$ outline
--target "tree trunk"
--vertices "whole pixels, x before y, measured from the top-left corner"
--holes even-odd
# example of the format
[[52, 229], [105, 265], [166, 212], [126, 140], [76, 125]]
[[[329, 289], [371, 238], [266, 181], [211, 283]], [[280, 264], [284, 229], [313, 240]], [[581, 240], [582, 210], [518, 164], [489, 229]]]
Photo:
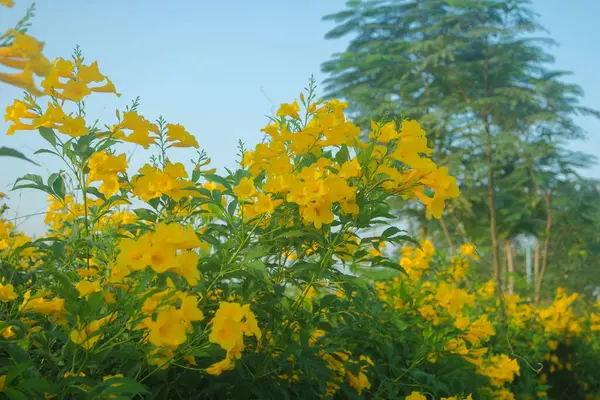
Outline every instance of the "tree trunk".
[[543, 253], [542, 254], [542, 264], [541, 269], [538, 280], [536, 285], [535, 304], [536, 308], [539, 303], [543, 279], [547, 265], [548, 255], [549, 240], [551, 231], [552, 224], [551, 201], [551, 195], [552, 189], [549, 189], [547, 193], [544, 196], [547, 217], [545, 233]]
[[511, 244], [511, 240], [505, 240], [505, 251], [507, 263], [507, 273], [508, 279], [507, 277], [508, 282], [507, 289], [508, 294], [510, 295], [514, 294], [514, 270], [513, 253]]
[[448, 243], [450, 250], [451, 254], [453, 255], [455, 250], [454, 247], [453, 242], [449, 233], [447, 227], [443, 218], [443, 216], [441, 216], [439, 220], [441, 226], [445, 237]]
[[486, 150], [488, 186], [488, 202], [490, 221], [490, 234], [492, 249], [492, 258], [494, 277], [499, 297], [501, 296], [500, 266], [499, 257], [499, 246], [497, 236], [497, 225], [495, 209], [495, 188], [493, 168], [493, 158], [492, 135], [489, 118], [489, 105], [487, 101], [489, 86], [489, 60], [487, 56], [484, 61], [484, 95], [485, 99], [483, 116], [486, 138]]
[[533, 273], [534, 291], [538, 281], [539, 277], [539, 270], [540, 250], [540, 244], [539, 239], [536, 239], [536, 243], [534, 253], [534, 269]]

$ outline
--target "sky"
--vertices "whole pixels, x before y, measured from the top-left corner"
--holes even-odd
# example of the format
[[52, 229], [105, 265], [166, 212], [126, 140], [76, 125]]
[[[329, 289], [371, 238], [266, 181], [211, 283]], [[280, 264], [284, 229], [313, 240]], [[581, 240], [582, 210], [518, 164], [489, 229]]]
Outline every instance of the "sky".
[[[243, 140], [249, 148], [262, 139], [261, 129], [280, 103], [297, 99], [312, 74], [320, 84], [326, 76], [320, 72], [320, 65], [334, 53], [344, 51], [349, 39], [325, 40], [324, 35], [334, 24], [321, 21], [321, 16], [344, 9], [344, 0], [272, 0], [238, 1], [181, 0], [168, 2], [152, 0], [39, 0], [29, 33], [46, 43], [44, 54], [51, 59], [58, 56], [68, 57], [76, 44], [82, 48], [87, 62], [98, 60], [100, 71], [111, 78], [122, 97], [97, 93], [89, 103], [88, 118], [110, 124], [116, 122], [115, 109], [124, 109], [136, 96], [140, 97], [140, 113], [152, 120], [162, 116], [170, 122], [182, 124], [195, 136], [216, 167], [234, 166], [238, 140]], [[599, 31], [597, 17], [600, 13], [600, 0], [570, 0], [566, 8], [564, 0], [533, 0], [533, 9], [540, 14], [539, 21], [560, 46], [549, 50], [556, 58], [555, 69], [573, 71], [567, 81], [581, 85], [585, 92], [583, 104], [600, 110], [600, 46], [595, 39]], [[65, 167], [47, 155], [33, 155], [34, 151], [45, 146], [43, 141], [36, 132], [19, 132], [10, 138], [0, 133], [0, 145], [13, 147], [34, 158], [40, 167], [16, 159], [0, 158], [0, 191], [8, 193], [9, 218], [15, 218], [18, 228], [29, 234], [39, 234], [45, 231], [42, 215], [28, 216], [46, 210], [45, 195], [31, 190], [9, 192], [15, 180], [28, 172], [45, 176]], [[570, 145], [573, 150], [583, 150], [600, 158], [600, 121], [582, 117], [576, 120], [588, 132], [589, 140]], [[9, 29], [23, 15], [30, 1], [17, 0], [14, 8], [0, 10], [0, 30]], [[3, 85], [0, 89], [0, 108], [4, 108], [21, 95], [21, 90]], [[151, 153], [138, 147], [132, 157], [131, 168], [139, 168]], [[196, 156], [192, 151], [178, 149], [172, 155], [173, 160], [187, 162]], [[600, 178], [600, 165], [582, 172], [586, 176]], [[5, 132], [8, 126], [0, 119], [0, 131]]]

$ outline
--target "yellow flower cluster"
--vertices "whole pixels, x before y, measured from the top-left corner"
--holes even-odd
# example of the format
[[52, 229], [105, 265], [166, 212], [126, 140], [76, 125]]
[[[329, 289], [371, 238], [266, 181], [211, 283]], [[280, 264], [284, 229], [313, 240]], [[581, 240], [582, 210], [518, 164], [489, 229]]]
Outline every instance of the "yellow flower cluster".
[[12, 43], [6, 47], [0, 47], [0, 64], [21, 71], [18, 73], [10, 73], [0, 72], [0, 81], [12, 85], [25, 89], [36, 95], [42, 94], [34, 82], [34, 75], [42, 77], [46, 76], [51, 70], [51, 66], [48, 60], [42, 53], [44, 44], [29, 35], [11, 29], [2, 36], [7, 36], [12, 37]]
[[185, 197], [197, 195], [197, 193], [183, 189], [194, 186], [195, 184], [185, 179], [188, 175], [182, 163], [172, 163], [168, 162], [162, 170], [147, 164], [139, 170], [140, 175], [137, 175], [132, 178], [133, 193], [141, 199], [147, 201], [165, 195], [170, 196], [173, 200], [178, 201]]
[[214, 317], [211, 322], [212, 326], [209, 341], [218, 345], [227, 352], [225, 359], [214, 364], [207, 368], [207, 373], [214, 375], [219, 375], [224, 371], [230, 370], [234, 368], [235, 360], [240, 358], [244, 349], [244, 336], [254, 336], [257, 340], [261, 339], [262, 334], [259, 328], [255, 315], [250, 309], [250, 305], [246, 304], [242, 306], [238, 303], [220, 302]]
[[125, 153], [117, 156], [104, 152], [96, 152], [89, 158], [88, 163], [89, 172], [88, 183], [102, 181], [99, 191], [108, 197], [109, 197], [117, 193], [119, 188], [118, 174], [121, 173], [125, 174], [128, 166]]
[[162, 222], [156, 225], [154, 232], [148, 232], [136, 239], [126, 238], [121, 241], [118, 246], [120, 251], [115, 264], [112, 268], [110, 281], [115, 283], [121, 282], [134, 271], [140, 271], [149, 266], [154, 272], [161, 274], [168, 271], [183, 277], [191, 286], [195, 286], [200, 278], [199, 272], [197, 267], [199, 255], [191, 249], [200, 248], [202, 244], [191, 225], [186, 227], [175, 223], [169, 224]]
[[[327, 383], [327, 390], [325, 395], [333, 397], [340, 388], [340, 384], [346, 379], [349, 384], [360, 396], [365, 389], [371, 389], [371, 384], [367, 376], [369, 367], [373, 367], [375, 363], [367, 356], [361, 355], [357, 361], [351, 358], [353, 352], [347, 351], [338, 351], [330, 354], [320, 351], [321, 357], [326, 363], [327, 367], [331, 372], [330, 380]], [[358, 371], [354, 373], [350, 367], [356, 368], [357, 364], [359, 366]]]
[[[254, 179], [264, 173], [265, 181], [261, 189], [263, 193], [258, 193], [251, 179], [242, 180], [237, 188], [237, 197], [244, 199], [259, 196], [244, 208], [244, 213], [252, 218], [264, 213], [270, 214], [280, 202], [274, 202], [273, 198], [296, 204], [304, 223], [319, 228], [333, 222], [335, 206], [339, 207], [340, 214], [357, 216], [359, 212], [357, 197], [364, 185], [374, 176], [381, 176], [380, 183], [385, 190], [408, 198], [417, 196], [427, 207], [427, 215], [439, 218], [444, 208], [444, 200], [458, 196], [459, 192], [455, 179], [449, 176], [445, 167], [439, 168], [426, 156], [431, 154], [424, 132], [416, 121], [403, 121], [401, 131], [397, 131], [395, 123], [381, 125], [373, 123], [371, 133], [372, 143], [379, 142], [373, 149], [371, 160], [362, 163], [357, 157], [338, 161], [321, 156], [332, 148], [355, 153], [369, 148], [371, 144], [359, 141], [360, 130], [343, 115], [348, 103], [333, 100], [325, 103], [311, 103], [306, 106], [307, 123], [303, 124], [299, 116], [300, 107], [296, 102], [282, 105], [276, 114], [282, 118], [262, 129], [269, 138], [268, 142], [257, 145], [255, 150], [244, 153], [242, 163]], [[316, 159], [311, 165], [296, 167], [295, 162], [310, 158]], [[425, 186], [434, 191], [433, 199], [424, 193]]]

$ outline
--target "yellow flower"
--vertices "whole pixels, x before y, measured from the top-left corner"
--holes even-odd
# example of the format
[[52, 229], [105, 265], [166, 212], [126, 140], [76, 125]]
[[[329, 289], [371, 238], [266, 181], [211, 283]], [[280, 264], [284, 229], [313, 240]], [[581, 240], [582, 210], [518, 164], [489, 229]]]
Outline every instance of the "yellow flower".
[[67, 378], [72, 376], [77, 377], [85, 377], [86, 375], [86, 374], [82, 372], [76, 373], [71, 371], [67, 371], [63, 376], [63, 378]]
[[33, 299], [31, 299], [28, 291], [24, 296], [23, 302], [21, 306], [21, 311], [24, 312], [29, 311], [33, 311], [40, 314], [49, 315], [51, 314], [58, 315], [64, 311], [64, 306], [65, 300], [60, 298], [55, 298], [51, 300], [47, 300], [42, 297], [38, 297]]
[[174, 147], [191, 147], [198, 148], [199, 145], [195, 137], [185, 130], [184, 126], [177, 124], [167, 124], [167, 142], [175, 142], [171, 144]]
[[6, 388], [6, 383], [7, 375], [1, 375], [0, 378], [0, 392], [4, 392], [5, 386]]
[[5, 302], [16, 299], [17, 295], [14, 290], [13, 285], [11, 284], [3, 285], [5, 284], [0, 283], [0, 301]]
[[79, 298], [86, 297], [93, 293], [102, 291], [99, 281], [92, 281], [85, 280], [78, 282], [75, 286], [79, 293]]
[[233, 318], [218, 318], [215, 316], [212, 329], [209, 337], [209, 341], [219, 345], [224, 349], [228, 351], [232, 349], [241, 342], [243, 343], [243, 332], [241, 324]]
[[257, 193], [252, 179], [246, 177], [241, 179], [240, 183], [233, 189], [234, 194], [239, 198], [237, 199], [243, 200], [253, 196]]
[[219, 376], [220, 375], [225, 371], [233, 370], [235, 366], [235, 361], [229, 358], [227, 358], [223, 359], [223, 360], [213, 364], [206, 369], [206, 372], [211, 375]]
[[166, 346], [175, 348], [182, 344], [187, 340], [185, 320], [180, 310], [171, 307], [163, 311], [159, 312], [156, 321], [148, 320], [146, 324], [150, 330], [149, 339], [150, 343], [158, 347]]
[[5, 338], [6, 339], [10, 339], [16, 337], [16, 335], [13, 330], [13, 326], [8, 326], [8, 327], [4, 329], [1, 333], [1, 336]]
[[487, 315], [483, 314], [475, 321], [471, 325], [465, 334], [462, 335], [462, 337], [473, 345], [478, 345], [481, 340], [487, 340], [491, 336], [495, 335], [495, 331], [492, 325], [489, 321]]
[[261, 334], [255, 316], [250, 309], [249, 304], [242, 306], [238, 303], [219, 302], [219, 307], [212, 321], [212, 329], [208, 339], [212, 343], [219, 344], [223, 349], [234, 354], [236, 358], [239, 358], [244, 347], [243, 336], [254, 336], [260, 340]]
[[181, 314], [184, 319], [184, 323], [189, 327], [191, 326], [190, 322], [199, 321], [204, 320], [204, 314], [197, 306], [198, 298], [194, 295], [183, 297], [180, 308]]
[[85, 125], [85, 119], [80, 116], [74, 118], [67, 116], [64, 120], [63, 125], [58, 128], [59, 132], [66, 134], [72, 137], [78, 137], [82, 136], [87, 135], [89, 131]]
[[405, 397], [405, 400], [427, 400], [427, 398], [419, 392], [413, 391], [410, 395]]
[[152, 239], [165, 245], [171, 246], [178, 250], [188, 250], [202, 246], [201, 242], [193, 228], [190, 226], [183, 226], [175, 223], [167, 224], [163, 222], [156, 225], [154, 238]]
[[295, 118], [299, 118], [299, 114], [300, 108], [296, 101], [293, 101], [295, 102], [289, 104], [287, 103], [282, 103], [276, 114], [278, 116], [289, 116]]
[[359, 372], [357, 377], [351, 372], [347, 370], [347, 376], [349, 385], [361, 396], [363, 390], [367, 388], [367, 390], [371, 388], [371, 384], [366, 376], [363, 372]]
[[470, 243], [465, 244], [461, 245], [460, 249], [460, 253], [466, 257], [470, 257], [476, 260], [479, 260], [479, 256], [475, 253], [476, 249], [474, 245]]
[[345, 162], [341, 167], [338, 173], [339, 176], [343, 178], [349, 178], [356, 177], [360, 176], [361, 170], [359, 163], [357, 158], [354, 158], [353, 160]]
[[64, 89], [62, 93], [62, 97], [67, 100], [71, 100], [75, 102], [79, 102], [83, 100], [83, 98], [91, 93], [90, 89], [87, 87], [85, 82], [81, 81], [69, 80], [65, 85]]
[[79, 71], [77, 75], [77, 79], [85, 84], [88, 84], [92, 82], [102, 82], [106, 77], [100, 73], [98, 67], [97, 61], [95, 61], [88, 66], [84, 65], [79, 65]]

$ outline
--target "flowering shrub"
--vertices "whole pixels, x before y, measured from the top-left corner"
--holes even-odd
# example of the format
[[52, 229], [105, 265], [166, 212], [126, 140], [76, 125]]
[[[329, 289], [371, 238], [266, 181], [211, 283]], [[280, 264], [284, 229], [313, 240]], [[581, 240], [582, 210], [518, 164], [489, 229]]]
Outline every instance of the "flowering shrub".
[[[154, 122], [139, 114], [136, 101], [103, 127], [85, 120], [85, 99], [95, 93], [118, 93], [96, 62], [87, 65], [78, 50], [72, 60], [58, 59], [49, 65], [40, 87], [7, 107], [8, 135], [20, 131], [37, 131], [49, 145], [40, 151], [62, 159], [67, 170], [51, 174], [47, 179], [29, 173], [16, 181], [15, 189], [32, 188], [48, 193], [47, 234], [35, 240], [15, 230], [10, 220], [0, 219], [0, 390], [9, 398], [342, 398], [471, 399], [558, 398], [564, 393], [599, 396], [600, 384], [595, 374], [599, 361], [600, 304], [592, 309], [560, 290], [551, 306], [538, 308], [517, 296], [497, 296], [493, 282], [473, 286], [465, 280], [470, 263], [477, 260], [475, 247], [466, 243], [458, 256], [445, 257], [428, 241], [419, 244], [396, 226], [387, 201], [399, 197], [424, 204], [428, 217], [440, 218], [445, 200], [460, 195], [455, 179], [431, 160], [425, 134], [416, 121], [374, 121], [366, 138], [344, 114], [347, 103], [315, 101], [314, 84], [294, 102], [282, 105], [264, 130], [265, 140], [250, 151], [240, 144], [239, 169], [220, 175], [208, 167], [210, 160], [201, 151], [191, 169], [175, 159], [177, 148], [199, 148], [198, 140], [182, 126], [159, 119]], [[137, 172], [130, 171], [126, 154], [118, 151], [130, 143], [147, 149], [150, 161]], [[374, 280], [348, 271], [388, 269], [396, 273], [388, 279]]]

